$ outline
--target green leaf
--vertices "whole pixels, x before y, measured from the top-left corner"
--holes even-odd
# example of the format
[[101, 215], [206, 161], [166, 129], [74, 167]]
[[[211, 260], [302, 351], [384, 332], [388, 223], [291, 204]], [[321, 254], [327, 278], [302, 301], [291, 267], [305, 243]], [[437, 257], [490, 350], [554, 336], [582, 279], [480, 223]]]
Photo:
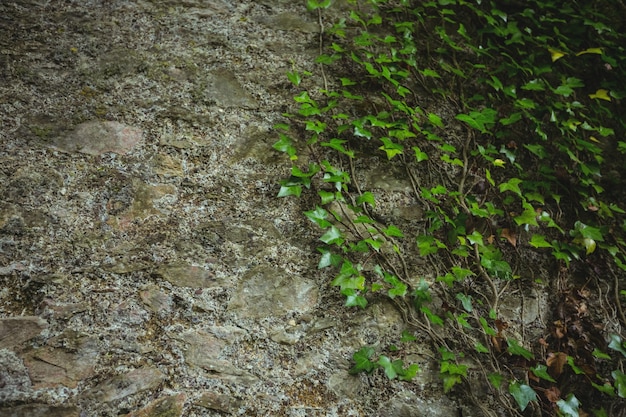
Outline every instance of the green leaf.
[[474, 349], [479, 353], [488, 353], [490, 352], [488, 348], [483, 345], [482, 343], [478, 342], [476, 342]]
[[556, 383], [556, 379], [555, 381], [547, 372], [547, 367], [544, 365], [540, 364], [535, 367], [530, 367], [530, 369], [533, 373], [536, 376], [542, 379], [552, 382]]
[[339, 267], [342, 263], [343, 259], [341, 255], [333, 254], [329, 249], [325, 248], [316, 248], [322, 255], [318, 264], [318, 270], [330, 266]]
[[592, 353], [592, 355], [596, 358], [601, 359], [605, 359], [609, 360], [611, 359], [610, 355], [607, 354], [603, 352], [597, 348], [594, 348], [594, 350]]
[[353, 354], [353, 359], [356, 365], [350, 369], [349, 372], [351, 374], [355, 374], [361, 372], [365, 372], [370, 373], [377, 367], [375, 363], [370, 360], [370, 359], [374, 353], [374, 349], [370, 347], [363, 347], [358, 351]]
[[358, 307], [365, 308], [367, 305], [367, 299], [359, 294], [358, 292], [351, 288], [347, 288], [341, 291], [342, 295], [346, 296], [346, 301], [345, 305], [349, 307]]
[[578, 409], [580, 404], [578, 400], [574, 395], [575, 394], [570, 394], [566, 400], [558, 400], [556, 404], [564, 417], [579, 417]]
[[522, 183], [522, 180], [518, 178], [511, 178], [510, 180], [505, 183], [500, 184], [499, 188], [501, 193], [505, 192], [506, 191], [511, 191], [520, 196], [522, 195], [521, 189], [519, 188], [519, 184]]
[[415, 146], [411, 148], [413, 149], [415, 153], [415, 157], [417, 162], [421, 162], [429, 159], [428, 155], [425, 152], [421, 151], [419, 147]]
[[366, 203], [371, 205], [374, 209], [376, 206], [375, 199], [374, 195], [370, 192], [368, 191], [357, 197], [356, 202], [359, 205]]
[[462, 304], [464, 309], [468, 312], [472, 312], [472, 297], [462, 293], [457, 293], [456, 295], [456, 299], [458, 299]]
[[616, 370], [611, 373], [612, 376], [615, 380], [614, 384], [617, 389], [618, 396], [622, 398], [626, 398], [626, 374], [625, 374], [618, 370]]
[[399, 373], [399, 377], [398, 378], [403, 381], [409, 381], [409, 382], [416, 376], [419, 371], [419, 366], [416, 364], [411, 364], [408, 368], [404, 369], [402, 373]]
[[322, 237], [319, 237], [321, 241], [327, 244], [335, 244], [340, 245], [344, 242], [343, 235], [338, 228], [334, 226], [330, 226], [330, 227]]
[[400, 340], [401, 342], [405, 342], [416, 341], [417, 339], [413, 334], [406, 330], [404, 330], [401, 335], [401, 339]]
[[591, 384], [594, 388], [603, 393], [612, 397], [616, 396], [615, 395], [615, 390], [613, 386], [609, 383], [608, 382], [602, 385], [597, 384], [593, 382], [591, 382]]
[[514, 398], [519, 406], [521, 411], [524, 411], [528, 405], [532, 401], [536, 401], [537, 395], [535, 391], [529, 386], [525, 384], [521, 384], [516, 381], [509, 384], [509, 392]]
[[322, 228], [326, 228], [331, 226], [332, 224], [327, 220], [328, 212], [322, 208], [317, 205], [315, 210], [313, 210], [304, 212], [305, 216]]
[[622, 340], [620, 336], [616, 334], [611, 334], [610, 336], [610, 340], [611, 340], [608, 346], [610, 348], [613, 350], [620, 352], [625, 358], [626, 356], [626, 351], [622, 342]]
[[507, 350], [510, 354], [515, 355], [521, 356], [528, 360], [533, 359], [534, 357], [533, 353], [520, 346], [518, 343], [515, 339], [507, 339], [507, 342], [508, 346]]
[[388, 228], [383, 230], [383, 233], [387, 236], [392, 237], [404, 237], [404, 236], [400, 229], [393, 225], [390, 225]]
[[536, 248], [552, 248], [553, 246], [552, 244], [546, 241], [544, 236], [542, 235], [535, 235], [537, 234], [533, 235], [530, 241], [530, 245]]
[[583, 370], [575, 364], [575, 359], [571, 356], [567, 356], [567, 362], [570, 367], [574, 372], [575, 374], [579, 375], [583, 375], [585, 374], [584, 370]]
[[448, 393], [456, 384], [461, 383], [462, 380], [460, 375], [456, 375], [444, 374], [443, 376], [442, 374], [444, 393]]
[[434, 125], [437, 127], [442, 128], [444, 127], [444, 125], [441, 118], [437, 115], [432, 113], [429, 113], [428, 116], [429, 121]]
[[281, 186], [281, 187], [277, 196], [278, 197], [284, 197], [292, 195], [299, 197], [301, 194], [302, 190], [302, 186], [300, 185], [297, 185], [293, 186]]
[[499, 389], [504, 379], [504, 378], [501, 374], [497, 373], [490, 373], [487, 377], [489, 381], [492, 385], [494, 388]]
[[386, 376], [390, 379], [395, 379], [397, 375], [397, 373], [391, 361], [387, 356], [383, 355], [382, 354], [377, 362], [377, 364], [383, 368]]

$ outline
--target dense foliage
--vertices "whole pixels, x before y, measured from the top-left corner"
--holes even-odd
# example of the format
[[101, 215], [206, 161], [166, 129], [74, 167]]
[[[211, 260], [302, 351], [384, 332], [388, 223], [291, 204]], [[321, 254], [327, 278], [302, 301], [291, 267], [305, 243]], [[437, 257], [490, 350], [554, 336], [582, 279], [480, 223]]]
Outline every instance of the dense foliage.
[[[297, 89], [295, 113], [287, 115], [289, 122], [276, 127], [280, 137], [274, 148], [287, 154], [292, 164], [290, 177], [281, 182], [279, 197], [317, 194], [317, 199], [304, 214], [322, 230], [319, 268], [335, 270], [331, 284], [345, 296], [347, 306], [365, 308], [374, 298], [387, 297], [401, 310], [408, 330], [398, 336], [401, 346], [380, 353], [367, 346], [355, 353], [353, 373], [381, 370], [391, 379], [412, 380], [419, 366], [403, 362], [419, 335], [427, 335], [438, 353], [444, 391], [462, 390], [464, 386], [485, 387], [464, 392], [481, 405], [481, 396], [492, 395], [506, 415], [607, 416], [625, 412], [626, 375], [620, 361], [625, 354], [623, 309], [626, 256], [623, 176], [626, 170], [626, 123], [623, 100], [626, 96], [626, 8], [621, 1], [564, 2], [547, 0], [472, 1], [458, 0], [418, 1], [354, 0], [348, 16], [323, 25], [330, 0], [309, 0], [307, 6], [321, 23], [319, 64], [306, 69], [295, 68], [286, 75]], [[411, 186], [401, 194], [422, 209], [420, 219], [405, 223], [380, 208], [387, 191], [374, 188], [365, 173], [373, 163], [399, 175]], [[545, 312], [532, 332], [520, 318], [503, 315], [502, 298], [513, 293], [523, 300], [531, 292], [547, 294]]]

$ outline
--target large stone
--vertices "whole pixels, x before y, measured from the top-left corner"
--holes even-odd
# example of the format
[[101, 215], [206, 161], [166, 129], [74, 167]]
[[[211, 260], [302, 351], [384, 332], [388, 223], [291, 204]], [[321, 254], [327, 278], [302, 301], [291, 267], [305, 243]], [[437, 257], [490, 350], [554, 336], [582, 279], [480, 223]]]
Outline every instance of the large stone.
[[71, 132], [53, 139], [49, 146], [60, 151], [70, 153], [78, 152], [93, 155], [100, 155], [107, 152], [113, 152], [119, 154], [125, 154], [134, 148], [142, 139], [143, 133], [140, 129], [122, 124], [114, 121], [91, 121], [80, 124]]
[[81, 399], [88, 402], [98, 401], [99, 402], [110, 402], [130, 396], [139, 392], [156, 388], [164, 379], [165, 375], [155, 368], [150, 366], [145, 366], [123, 374], [114, 376], [104, 381], [81, 395]]
[[248, 272], [242, 279], [233, 298], [230, 302], [228, 309], [241, 317], [252, 318], [262, 318], [272, 316], [278, 317], [294, 311], [303, 312], [311, 310], [317, 302], [318, 296], [318, 289], [314, 282], [269, 266], [259, 266]]
[[212, 288], [220, 286], [220, 282], [216, 278], [212, 272], [202, 267], [185, 263], [173, 263], [171, 264], [164, 265], [157, 269], [157, 274], [161, 276], [171, 284], [182, 287], [201, 288]]
[[39, 317], [33, 316], [25, 316], [23, 317], [13, 317], [2, 319], [0, 319], [0, 349], [7, 348], [11, 348], [33, 338], [41, 333], [47, 326], [47, 322]]
[[93, 376], [95, 363], [99, 352], [96, 338], [88, 335], [68, 330], [60, 335], [49, 340], [46, 346], [31, 350], [23, 354], [23, 359], [35, 389], [54, 387], [61, 385], [71, 388], [75, 388], [80, 380]]

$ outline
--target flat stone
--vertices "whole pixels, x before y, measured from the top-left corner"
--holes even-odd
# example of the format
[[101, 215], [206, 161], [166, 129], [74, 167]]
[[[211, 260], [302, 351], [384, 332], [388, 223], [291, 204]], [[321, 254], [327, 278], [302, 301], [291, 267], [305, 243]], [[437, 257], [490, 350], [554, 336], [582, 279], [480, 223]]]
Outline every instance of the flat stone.
[[0, 319], [0, 349], [7, 348], [11, 348], [33, 338], [41, 333], [47, 326], [47, 322], [39, 317], [35, 316], [26, 316], [22, 317], [13, 317]]
[[155, 388], [165, 379], [165, 375], [155, 368], [151, 366], [145, 366], [123, 374], [117, 375], [104, 381], [81, 395], [81, 399], [87, 401], [92, 401], [109, 402], [124, 398], [142, 391], [150, 390]]
[[159, 314], [163, 314], [171, 311], [173, 303], [171, 296], [161, 291], [158, 287], [154, 286], [149, 286], [149, 287], [139, 292], [140, 297], [143, 303], [152, 311]]
[[318, 289], [314, 282], [299, 277], [269, 266], [259, 266], [248, 272], [242, 279], [233, 298], [229, 304], [228, 309], [241, 317], [252, 318], [261, 318], [273, 316], [278, 317], [294, 311], [302, 313], [311, 310], [317, 302], [318, 296]]
[[65, 135], [60, 136], [51, 140], [50, 147], [66, 153], [73, 153], [77, 152], [97, 156], [107, 152], [111, 152], [119, 154], [125, 154], [134, 148], [141, 140], [143, 136], [142, 130], [113, 121], [91, 121], [80, 124], [71, 132]]
[[157, 269], [157, 273], [170, 283], [174, 285], [182, 287], [201, 288], [212, 288], [220, 286], [220, 282], [217, 280], [212, 272], [202, 267], [184, 263], [174, 263], [172, 264], [164, 265]]
[[186, 393], [180, 393], [178, 394], [159, 398], [153, 401], [145, 407], [139, 410], [126, 414], [125, 417], [178, 417], [182, 415], [184, 405], [186, 398]]
[[212, 392], [204, 392], [198, 399], [195, 403], [195, 405], [205, 408], [218, 411], [224, 413], [233, 413], [239, 408], [241, 401], [236, 399], [229, 395], [216, 393]]
[[0, 416], [3, 417], [79, 417], [80, 411], [77, 407], [71, 406], [51, 406], [43, 404], [29, 404], [20, 406], [8, 408], [0, 408]]
[[97, 339], [88, 335], [68, 330], [56, 337], [49, 340], [46, 346], [25, 352], [22, 356], [35, 389], [63, 386], [75, 388], [80, 380], [88, 378], [95, 374], [94, 368], [99, 352], [97, 345]]
[[354, 375], [349, 374], [347, 371], [341, 371], [331, 375], [327, 382], [328, 389], [340, 398], [357, 398], [359, 391], [364, 387], [360, 379]]
[[209, 83], [205, 93], [208, 100], [213, 101], [219, 106], [224, 107], [237, 107], [253, 109], [258, 107], [258, 103], [241, 85], [233, 73], [225, 69], [214, 71], [209, 77]]

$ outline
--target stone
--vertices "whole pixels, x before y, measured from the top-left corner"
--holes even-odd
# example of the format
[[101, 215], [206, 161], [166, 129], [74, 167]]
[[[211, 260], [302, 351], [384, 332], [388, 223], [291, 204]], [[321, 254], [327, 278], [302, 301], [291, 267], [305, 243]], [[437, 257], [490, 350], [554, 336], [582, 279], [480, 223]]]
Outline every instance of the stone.
[[99, 352], [96, 338], [83, 333], [67, 330], [48, 341], [46, 346], [27, 351], [22, 356], [35, 389], [54, 387], [61, 385], [70, 388], [76, 388], [79, 381], [95, 375], [94, 368]]
[[294, 311], [301, 313], [311, 310], [317, 302], [318, 296], [318, 289], [314, 282], [288, 273], [282, 270], [272, 267], [263, 265], [254, 268], [243, 277], [232, 299], [229, 304], [228, 309], [240, 317], [251, 318], [279, 317]]
[[153, 366], [145, 366], [126, 373], [114, 376], [102, 382], [96, 386], [84, 392], [81, 396], [81, 400], [89, 402], [95, 401], [104, 402], [110, 402], [130, 396], [139, 392], [154, 389], [165, 379], [165, 375]]
[[186, 399], [186, 394], [180, 392], [179, 394], [162, 397], [153, 401], [145, 407], [139, 410], [126, 414], [125, 417], [180, 417], [183, 411], [183, 407]]
[[241, 403], [242, 402], [238, 400], [229, 395], [216, 393], [212, 392], [205, 392], [196, 400], [195, 405], [205, 408], [218, 411], [224, 413], [234, 413]]
[[180, 287], [203, 288], [212, 288], [220, 286], [220, 282], [217, 280], [212, 272], [202, 267], [185, 263], [173, 263], [171, 264], [163, 265], [157, 269], [157, 274], [172, 284]]
[[214, 102], [221, 107], [237, 107], [253, 109], [258, 107], [258, 103], [241, 85], [233, 73], [225, 69], [219, 69], [209, 75], [209, 83], [205, 92], [207, 99]]
[[0, 349], [11, 348], [31, 339], [40, 334], [47, 326], [47, 322], [39, 317], [35, 316], [24, 316], [22, 317], [13, 317], [0, 319]]
[[0, 408], [0, 416], [3, 417], [79, 417], [80, 411], [77, 407], [71, 406], [51, 406], [43, 404], [30, 404], [9, 408]]
[[173, 301], [171, 296], [161, 291], [158, 287], [154, 286], [149, 286], [149, 287], [139, 292], [140, 297], [143, 303], [152, 311], [159, 314], [163, 314], [167, 313], [172, 310]]
[[109, 152], [120, 154], [125, 154], [132, 150], [142, 139], [143, 135], [143, 131], [135, 127], [129, 126], [113, 121], [90, 121], [82, 123], [69, 133], [55, 138], [51, 140], [49, 147], [67, 153], [73, 153], [77, 152], [96, 156]]
[[349, 374], [347, 371], [342, 371], [334, 373], [330, 376], [327, 382], [327, 385], [330, 391], [340, 398], [356, 398], [363, 387], [361, 380], [357, 376]]

